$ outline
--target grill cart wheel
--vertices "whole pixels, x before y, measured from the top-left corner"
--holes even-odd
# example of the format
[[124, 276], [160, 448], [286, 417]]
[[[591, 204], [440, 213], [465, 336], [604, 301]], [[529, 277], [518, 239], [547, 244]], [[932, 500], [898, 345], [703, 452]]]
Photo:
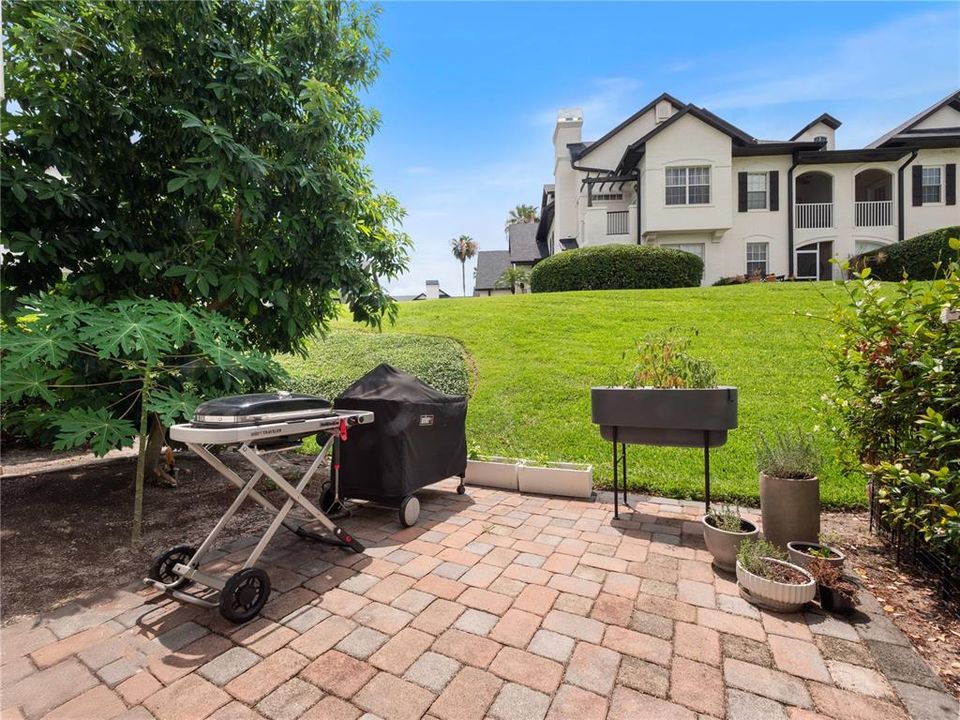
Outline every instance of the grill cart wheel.
[[399, 515], [401, 524], [405, 527], [411, 527], [417, 522], [420, 510], [420, 504], [416, 496], [411, 495], [403, 499], [400, 506]]
[[175, 583], [171, 589], [182, 589], [190, 585], [192, 581], [176, 574], [173, 569], [176, 564], [182, 564], [187, 565], [196, 553], [196, 548], [188, 545], [179, 545], [168, 550], [157, 557], [151, 566], [148, 576], [151, 579], [167, 584]]
[[457, 493], [461, 495], [465, 494], [466, 489], [462, 479], [456, 490]]
[[230, 621], [238, 624], [249, 621], [257, 615], [265, 604], [270, 594], [271, 586], [268, 574], [262, 569], [254, 567], [244, 569], [236, 573], [229, 578], [220, 594], [219, 605], [220, 611], [223, 617]]

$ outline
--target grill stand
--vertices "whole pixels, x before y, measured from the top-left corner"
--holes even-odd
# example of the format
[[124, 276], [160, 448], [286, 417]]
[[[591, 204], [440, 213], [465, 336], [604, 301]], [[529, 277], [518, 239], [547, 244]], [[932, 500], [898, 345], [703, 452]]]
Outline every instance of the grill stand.
[[[295, 487], [266, 462], [264, 456], [281, 452], [297, 446], [259, 450], [255, 444], [243, 442], [237, 450], [256, 470], [249, 480], [245, 481], [204, 446], [198, 443], [186, 442], [187, 446], [241, 491], [188, 562], [174, 564], [172, 570], [175, 580], [166, 583], [156, 579], [144, 578], [145, 583], [165, 592], [178, 600], [208, 608], [220, 608], [226, 618], [239, 622], [246, 621], [257, 614], [269, 595], [269, 580], [261, 570], [252, 570], [281, 525], [299, 536], [334, 545], [348, 547], [358, 553], [365, 551], [363, 545], [335, 524], [319, 509], [302, 494], [332, 448], [334, 460], [331, 469], [335, 489], [339, 483], [339, 453], [342, 434], [335, 430], [329, 436], [322, 449]], [[249, 497], [274, 516], [272, 521], [237, 574], [227, 580], [198, 570], [202, 560], [211, 549], [226, 525]], [[262, 600], [250, 617], [233, 616], [225, 608], [225, 599], [222, 594], [226, 585], [246, 571], [262, 573], [264, 579], [261, 583]], [[279, 509], [256, 490], [255, 486], [265, 475], [287, 494], [288, 498]], [[310, 515], [306, 522], [316, 521], [328, 530], [330, 535], [316, 533], [287, 519], [296, 504]], [[216, 601], [186, 593], [177, 588], [182, 585], [183, 578], [217, 591]]]

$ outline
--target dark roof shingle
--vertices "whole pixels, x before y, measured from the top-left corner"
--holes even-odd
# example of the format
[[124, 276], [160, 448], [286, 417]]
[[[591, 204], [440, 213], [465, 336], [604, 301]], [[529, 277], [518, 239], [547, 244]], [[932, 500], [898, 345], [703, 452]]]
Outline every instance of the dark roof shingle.
[[537, 234], [539, 223], [516, 223], [508, 227], [508, 243], [510, 260], [515, 263], [530, 263], [538, 261], [548, 256], [548, 249], [545, 241], [538, 241]]
[[506, 251], [478, 251], [477, 256], [477, 266], [474, 286], [476, 290], [489, 290], [494, 288], [498, 279], [511, 265], [510, 253]]

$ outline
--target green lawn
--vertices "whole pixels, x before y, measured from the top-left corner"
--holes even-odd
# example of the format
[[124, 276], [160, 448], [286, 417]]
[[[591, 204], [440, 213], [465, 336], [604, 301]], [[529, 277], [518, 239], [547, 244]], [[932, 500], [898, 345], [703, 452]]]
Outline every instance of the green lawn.
[[[719, 382], [739, 386], [739, 429], [732, 432], [727, 445], [712, 452], [713, 496], [757, 503], [758, 487], [754, 463], [754, 443], [758, 432], [797, 425], [810, 429], [817, 425], [828, 460], [822, 476], [822, 502], [833, 507], [865, 506], [862, 477], [845, 477], [833, 461], [829, 423], [823, 417], [820, 396], [831, 389], [831, 374], [822, 344], [830, 326], [822, 321], [793, 315], [794, 311], [824, 314], [841, 293], [828, 283], [754, 285], [693, 289], [588, 292], [506, 296], [403, 303], [397, 324], [382, 335], [364, 338], [372, 348], [392, 343], [397, 334], [439, 335], [455, 339], [465, 347], [477, 376], [468, 414], [468, 444], [486, 454], [593, 463], [598, 485], [611, 483], [610, 447], [590, 421], [589, 387], [609, 383], [629, 365], [622, 357], [636, 339], [655, 329], [673, 326], [699, 330], [691, 350], [717, 364]], [[688, 449], [632, 447], [628, 450], [630, 487], [673, 497], [702, 498], [702, 452]], [[418, 338], [424, 356], [434, 356], [437, 350]], [[345, 320], [336, 326], [342, 330], [352, 327]]]

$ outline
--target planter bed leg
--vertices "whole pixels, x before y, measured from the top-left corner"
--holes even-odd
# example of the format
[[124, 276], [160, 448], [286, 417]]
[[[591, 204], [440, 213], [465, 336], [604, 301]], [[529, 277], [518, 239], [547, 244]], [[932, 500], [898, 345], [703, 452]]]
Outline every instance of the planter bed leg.
[[624, 505], [629, 507], [627, 495], [627, 457], [626, 444], [622, 442], [621, 447], [622, 470], [623, 482], [623, 501]]
[[705, 494], [705, 512], [709, 515], [710, 507], [710, 470], [709, 447], [709, 431], [704, 431], [704, 472]]
[[616, 425], [613, 429], [613, 441], [612, 445], [613, 449], [613, 488], [614, 504], [615, 508], [614, 513], [614, 518], [619, 520], [618, 489], [618, 465], [617, 434], [617, 428]]

